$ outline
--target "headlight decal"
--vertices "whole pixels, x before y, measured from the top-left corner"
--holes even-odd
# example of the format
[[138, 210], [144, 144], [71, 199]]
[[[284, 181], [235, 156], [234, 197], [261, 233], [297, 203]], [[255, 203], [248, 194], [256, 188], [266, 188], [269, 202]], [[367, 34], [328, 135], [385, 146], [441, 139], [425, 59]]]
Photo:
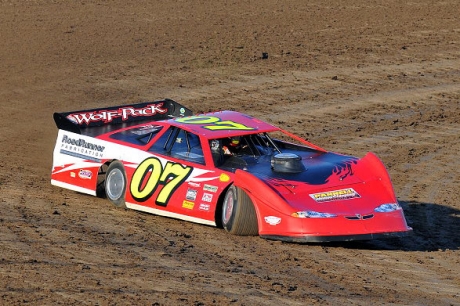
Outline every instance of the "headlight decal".
[[337, 215], [329, 213], [320, 212], [312, 211], [302, 211], [294, 213], [291, 216], [298, 218], [330, 218], [337, 217]]
[[384, 203], [386, 204], [382, 204], [374, 209], [375, 212], [382, 213], [386, 213], [394, 211], [401, 209], [400, 205], [397, 203]]

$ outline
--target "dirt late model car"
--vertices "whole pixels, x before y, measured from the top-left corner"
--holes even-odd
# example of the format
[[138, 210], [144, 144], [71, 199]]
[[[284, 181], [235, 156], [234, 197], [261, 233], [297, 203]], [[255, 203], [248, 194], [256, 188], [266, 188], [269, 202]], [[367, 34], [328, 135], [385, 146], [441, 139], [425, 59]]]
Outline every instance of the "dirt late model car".
[[295, 242], [318, 242], [374, 239], [383, 236], [403, 236], [412, 230], [407, 225], [403, 211], [397, 200], [387, 170], [372, 152], [360, 159], [327, 151], [288, 132], [250, 116], [233, 111], [225, 111], [196, 115], [178, 103], [167, 99], [153, 102], [54, 114], [54, 119], [59, 130], [53, 156], [51, 184], [95, 196], [105, 196], [116, 206], [223, 228], [230, 233], [238, 235], [258, 235], [267, 239]]

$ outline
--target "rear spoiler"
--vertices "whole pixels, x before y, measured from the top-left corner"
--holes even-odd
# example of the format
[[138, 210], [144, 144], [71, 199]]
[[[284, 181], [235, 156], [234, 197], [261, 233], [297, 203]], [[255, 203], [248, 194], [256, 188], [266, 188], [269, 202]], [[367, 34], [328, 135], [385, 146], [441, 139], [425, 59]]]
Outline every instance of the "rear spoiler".
[[57, 128], [79, 134], [91, 135], [95, 136], [112, 130], [137, 124], [147, 121], [153, 121], [164, 120], [177, 117], [192, 115], [192, 111], [184, 106], [170, 99], [160, 100], [161, 101], [147, 102], [130, 105], [124, 105], [109, 107], [76, 111], [61, 113], [54, 113], [53, 117], [56, 124]]

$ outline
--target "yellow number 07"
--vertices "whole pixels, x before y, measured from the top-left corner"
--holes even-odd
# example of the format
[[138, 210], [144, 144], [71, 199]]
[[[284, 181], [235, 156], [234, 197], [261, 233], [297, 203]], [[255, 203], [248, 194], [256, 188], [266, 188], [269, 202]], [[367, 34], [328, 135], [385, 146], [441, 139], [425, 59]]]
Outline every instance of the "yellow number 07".
[[254, 128], [248, 127], [243, 124], [228, 120], [222, 121], [220, 118], [212, 116], [192, 116], [190, 117], [180, 118], [175, 121], [188, 124], [200, 124], [204, 128], [210, 130], [254, 130]]
[[191, 167], [185, 167], [180, 164], [171, 162], [168, 161], [163, 169], [160, 160], [154, 157], [151, 157], [144, 160], [135, 171], [132, 177], [130, 187], [130, 192], [134, 199], [140, 202], [143, 202], [149, 199], [155, 192], [159, 185], [164, 185], [162, 189], [159, 193], [156, 200], [156, 204], [162, 206], [166, 206], [172, 194], [189, 175], [193, 168]]

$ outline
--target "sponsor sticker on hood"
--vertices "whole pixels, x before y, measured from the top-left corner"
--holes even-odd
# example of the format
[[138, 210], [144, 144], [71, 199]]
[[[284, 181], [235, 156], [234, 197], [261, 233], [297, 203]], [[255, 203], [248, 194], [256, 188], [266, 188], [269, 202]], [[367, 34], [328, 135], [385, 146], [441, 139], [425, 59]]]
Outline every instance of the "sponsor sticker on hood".
[[360, 195], [352, 188], [345, 188], [347, 189], [343, 189], [325, 192], [310, 194], [310, 197], [315, 200], [315, 201], [320, 203], [323, 202], [331, 201], [344, 200], [355, 198], [360, 198]]

